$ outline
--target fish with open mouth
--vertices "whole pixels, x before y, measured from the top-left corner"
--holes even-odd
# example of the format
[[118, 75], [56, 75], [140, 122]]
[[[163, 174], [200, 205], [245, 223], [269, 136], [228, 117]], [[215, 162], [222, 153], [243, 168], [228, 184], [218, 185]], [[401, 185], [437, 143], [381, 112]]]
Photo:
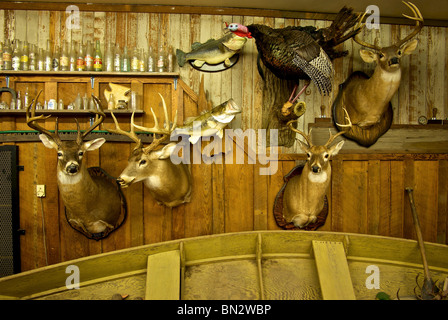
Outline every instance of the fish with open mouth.
[[240, 51], [243, 47], [247, 40], [247, 38], [251, 38], [250, 32], [246, 30], [239, 30], [247, 27], [237, 24], [233, 24], [227, 25], [227, 29], [231, 32], [218, 39], [210, 39], [204, 43], [195, 42], [192, 46], [192, 50], [190, 52], [186, 53], [179, 49], [176, 50], [176, 55], [179, 66], [183, 67], [186, 62], [192, 60], [194, 66], [200, 68], [206, 63], [211, 65], [215, 65], [224, 62], [225, 67], [230, 67], [231, 63], [230, 58]]
[[209, 111], [203, 112], [200, 116], [192, 117], [186, 119], [183, 126], [177, 127], [171, 135], [190, 135], [189, 141], [194, 145], [201, 137], [216, 135], [221, 138], [223, 137], [223, 129], [234, 119], [235, 115], [241, 113], [241, 107], [237, 105], [233, 99], [231, 99], [213, 108]]

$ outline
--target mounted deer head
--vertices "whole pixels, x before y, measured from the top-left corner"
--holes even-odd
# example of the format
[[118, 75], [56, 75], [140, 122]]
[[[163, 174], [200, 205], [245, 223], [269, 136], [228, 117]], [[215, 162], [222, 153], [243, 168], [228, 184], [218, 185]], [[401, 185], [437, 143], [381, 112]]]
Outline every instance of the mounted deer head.
[[[107, 130], [113, 133], [121, 134], [127, 136], [137, 144], [128, 160], [128, 164], [117, 180], [123, 188], [142, 180], [150, 193], [158, 203], [170, 207], [174, 207], [186, 202], [190, 202], [191, 184], [190, 173], [188, 167], [183, 163], [175, 165], [171, 162], [170, 157], [175, 148], [176, 143], [170, 143], [166, 145], [161, 149], [157, 149], [162, 143], [168, 139], [176, 126], [177, 118], [177, 111], [171, 127], [170, 127], [166, 105], [162, 95], [159, 94], [162, 100], [165, 117], [165, 124], [163, 128], [159, 127], [157, 118], [152, 108], [151, 109], [155, 124], [151, 129], [134, 124], [134, 113], [131, 117], [131, 128], [130, 133], [121, 129], [115, 116], [111, 113], [115, 123], [116, 128]], [[144, 147], [134, 128], [154, 134], [154, 140], [149, 146]], [[156, 140], [155, 134], [163, 135]]]
[[[360, 39], [358, 34], [353, 38], [355, 42], [371, 50], [360, 49], [360, 56], [366, 63], [376, 63], [375, 71], [370, 78], [362, 72], [356, 71], [340, 86], [338, 95], [333, 105], [333, 114], [335, 122], [342, 121], [344, 114], [341, 108], [346, 107], [354, 127], [345, 136], [356, 141], [364, 146], [371, 146], [383, 134], [388, 130], [392, 122], [392, 108], [390, 101], [399, 88], [401, 77], [401, 67], [400, 63], [403, 56], [411, 54], [416, 48], [418, 40], [412, 40], [420, 31], [423, 26], [423, 18], [417, 7], [409, 2], [402, 2], [413, 11], [414, 17], [403, 14], [407, 18], [415, 20], [416, 25], [413, 31], [406, 37], [387, 47], [381, 47], [376, 44], [370, 44]], [[357, 27], [362, 25], [363, 16], [359, 19]]]
[[[324, 207], [324, 198], [331, 180], [331, 171], [330, 158], [338, 153], [344, 144], [344, 140], [332, 146], [333, 140], [345, 132], [340, 132], [334, 135], [330, 134], [329, 140], [323, 145], [314, 146], [311, 142], [310, 136], [292, 126], [292, 123], [298, 120], [293, 120], [287, 123], [291, 130], [300, 134], [304, 137], [305, 142], [298, 140], [301, 150], [307, 154], [307, 159], [301, 174], [291, 178], [286, 185], [283, 197], [283, 216], [288, 223], [292, 221], [295, 227], [303, 228], [316, 221], [317, 217]], [[340, 126], [350, 127], [351, 123], [348, 114], [346, 115], [349, 124]]]
[[105, 115], [97, 98], [93, 96], [97, 109], [94, 124], [82, 134], [77, 119], [77, 137], [75, 141], [62, 141], [58, 133], [58, 118], [56, 120], [54, 133], [39, 125], [38, 121], [52, 117], [43, 115], [35, 116], [35, 108], [40, 92], [37, 98], [26, 109], [26, 121], [28, 126], [40, 132], [39, 138], [47, 148], [57, 150], [58, 159], [57, 166], [57, 180], [59, 191], [66, 209], [66, 215], [70, 225], [88, 237], [97, 240], [106, 236], [118, 226], [122, 205], [125, 205], [125, 200], [117, 184], [96, 168], [92, 170], [86, 168], [82, 161], [86, 152], [100, 148], [105, 141], [104, 137], [84, 142], [85, 137], [104, 121]]

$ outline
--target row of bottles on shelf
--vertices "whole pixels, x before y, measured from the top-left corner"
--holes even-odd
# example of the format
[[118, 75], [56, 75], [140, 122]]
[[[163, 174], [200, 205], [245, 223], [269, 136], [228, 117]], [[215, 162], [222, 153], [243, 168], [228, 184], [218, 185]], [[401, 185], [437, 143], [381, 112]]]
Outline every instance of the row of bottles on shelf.
[[0, 42], [0, 70], [31, 71], [98, 71], [121, 72], [174, 72], [174, 59], [172, 46], [167, 51], [163, 46], [159, 46], [157, 52], [153, 52], [153, 48], [150, 46], [147, 51], [141, 48], [133, 48], [130, 52], [125, 45], [122, 50], [118, 43], [114, 46], [109, 42], [106, 48], [104, 57], [102, 53], [99, 40], [96, 41], [95, 48], [90, 40], [85, 43], [79, 42], [78, 43], [63, 41], [61, 47], [56, 45], [52, 48], [50, 39], [47, 43], [46, 49], [38, 48], [37, 45], [16, 39], [11, 41], [7, 39], [4, 44]]
[[[78, 93], [74, 101], [65, 106], [63, 100], [60, 98], [58, 102], [54, 99], [45, 100], [43, 105], [38, 101], [36, 105], [36, 110], [95, 110], [96, 108], [95, 103], [92, 97], [89, 98], [86, 92], [82, 98], [80, 93]], [[115, 101], [113, 94], [111, 93], [108, 101], [107, 108], [108, 110], [127, 109], [134, 111], [138, 109], [138, 96], [135, 91], [131, 91], [130, 101], [122, 100]], [[32, 102], [27, 87], [23, 99], [20, 91], [17, 92], [16, 99], [12, 98], [9, 105], [4, 101], [0, 101], [0, 109], [19, 110], [25, 110], [28, 105]]]

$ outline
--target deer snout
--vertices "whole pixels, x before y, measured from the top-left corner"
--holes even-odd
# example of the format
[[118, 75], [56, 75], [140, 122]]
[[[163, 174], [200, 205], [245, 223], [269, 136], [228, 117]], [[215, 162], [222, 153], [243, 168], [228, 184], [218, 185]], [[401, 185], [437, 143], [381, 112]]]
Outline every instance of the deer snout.
[[398, 57], [394, 57], [390, 59], [389, 64], [390, 65], [399, 64], [399, 59]]
[[319, 173], [321, 169], [319, 166], [315, 165], [313, 167], [312, 165], [312, 169], [311, 167], [313, 173]]
[[124, 177], [126, 176], [121, 176], [116, 179], [120, 186], [124, 188], [127, 187], [133, 182], [134, 178]]
[[79, 169], [79, 165], [76, 163], [71, 163], [66, 166], [66, 171], [68, 174], [72, 174], [72, 175], [77, 173]]

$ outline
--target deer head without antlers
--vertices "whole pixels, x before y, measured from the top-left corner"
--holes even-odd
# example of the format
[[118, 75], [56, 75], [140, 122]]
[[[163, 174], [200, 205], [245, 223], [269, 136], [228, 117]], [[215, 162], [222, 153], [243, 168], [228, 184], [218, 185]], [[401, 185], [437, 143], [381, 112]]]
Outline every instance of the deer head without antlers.
[[105, 176], [96, 174], [92, 176], [82, 161], [86, 152], [100, 148], [105, 141], [104, 137], [84, 142], [85, 137], [104, 121], [105, 115], [97, 98], [93, 96], [97, 108], [94, 123], [89, 129], [82, 133], [77, 120], [77, 137], [75, 141], [62, 141], [58, 133], [58, 120], [56, 119], [55, 129], [54, 133], [39, 125], [38, 121], [46, 119], [52, 116], [35, 116], [35, 108], [40, 92], [37, 97], [26, 109], [26, 121], [28, 126], [40, 132], [40, 138], [46, 147], [57, 150], [58, 159], [57, 170], [57, 180], [59, 191], [66, 209], [67, 220], [74, 228], [90, 238], [99, 239], [104, 237], [118, 226], [118, 221], [121, 215], [122, 201], [125, 202], [116, 184]]
[[[324, 206], [324, 198], [331, 180], [331, 166], [329, 161], [331, 157], [337, 154], [344, 144], [344, 140], [332, 146], [331, 145], [338, 136], [344, 133], [345, 131], [332, 135], [330, 131], [330, 139], [323, 145], [312, 145], [310, 136], [292, 126], [292, 123], [298, 120], [292, 120], [287, 124], [291, 130], [298, 133], [304, 137], [305, 142], [298, 140], [300, 147], [307, 155], [307, 160], [302, 170], [302, 174], [292, 177], [286, 185], [283, 197], [283, 216], [287, 222], [293, 222], [294, 226], [302, 228], [316, 221], [318, 215], [322, 210]], [[352, 124], [347, 112], [346, 119], [348, 124], [340, 125], [350, 129]]]
[[[353, 123], [352, 129], [345, 133], [345, 136], [367, 147], [375, 143], [379, 137], [389, 129], [393, 118], [393, 111], [390, 102], [393, 96], [397, 92], [401, 79], [401, 58], [412, 53], [416, 47], [418, 41], [414, 38], [423, 27], [423, 18], [417, 7], [409, 2], [404, 2], [414, 13], [414, 17], [403, 15], [416, 23], [414, 30], [404, 38], [387, 47], [383, 47], [365, 42], [359, 38], [359, 33], [354, 37], [354, 41], [370, 50], [360, 49], [361, 59], [368, 63], [376, 62], [375, 71], [371, 77], [359, 71], [354, 72], [339, 88], [339, 92], [333, 104], [333, 115], [335, 123], [342, 121], [344, 116], [343, 107], [347, 110]], [[362, 26], [363, 15], [359, 20], [357, 27]]]
[[[162, 129], [160, 127], [157, 118], [152, 108], [151, 109], [155, 124], [152, 128], [142, 127], [134, 123], [134, 113], [131, 117], [131, 130], [128, 132], [121, 129], [116, 118], [112, 113], [116, 128], [107, 130], [113, 133], [121, 134], [127, 136], [137, 144], [128, 160], [128, 164], [117, 180], [121, 186], [125, 187], [142, 180], [150, 193], [158, 203], [163, 204], [170, 207], [174, 207], [186, 202], [190, 202], [191, 184], [191, 180], [188, 167], [183, 163], [175, 165], [170, 161], [170, 156], [174, 149], [176, 144], [172, 143], [165, 145], [163, 148], [157, 149], [162, 143], [168, 139], [176, 126], [177, 118], [177, 111], [171, 127], [170, 125], [166, 105], [162, 95], [158, 94], [161, 98], [165, 117], [165, 123]], [[149, 146], [145, 147], [135, 132], [135, 128], [150, 133], [154, 133], [154, 140]], [[156, 138], [156, 134], [163, 135], [159, 138]]]

